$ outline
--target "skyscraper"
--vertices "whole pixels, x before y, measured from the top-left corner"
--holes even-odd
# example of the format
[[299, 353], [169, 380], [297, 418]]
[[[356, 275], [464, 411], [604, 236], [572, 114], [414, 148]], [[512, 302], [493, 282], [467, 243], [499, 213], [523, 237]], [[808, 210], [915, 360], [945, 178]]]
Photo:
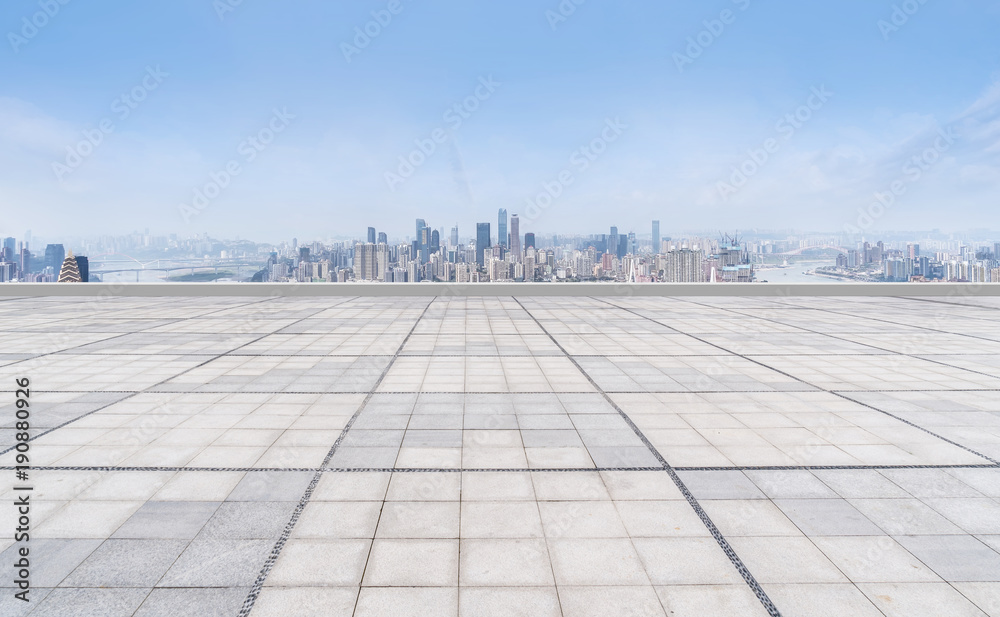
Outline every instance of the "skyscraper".
[[421, 230], [426, 227], [426, 223], [424, 219], [419, 219], [419, 217], [416, 221], [416, 229], [415, 238], [419, 239], [421, 234]]
[[498, 244], [505, 247], [509, 247], [508, 240], [508, 211], [502, 208], [498, 210]]
[[652, 243], [653, 253], [656, 254], [660, 253], [661, 238], [660, 233], [660, 220], [652, 220]]
[[58, 276], [62, 265], [65, 259], [65, 250], [63, 244], [47, 244], [45, 251], [45, 268], [51, 268], [54, 275]]
[[16, 250], [16, 240], [12, 237], [6, 237], [3, 242], [3, 252], [2, 259], [8, 262], [12, 262], [15, 260]]
[[459, 232], [457, 224], [451, 230], [451, 247], [457, 247], [459, 243]]
[[610, 228], [610, 233], [607, 244], [607, 248], [606, 252], [617, 255], [619, 243], [619, 236], [618, 229], [615, 225]]
[[355, 246], [353, 267], [354, 265], [354, 276], [355, 280], [375, 280], [377, 277], [377, 267], [376, 246], [373, 244], [367, 244], [357, 243]]
[[81, 281], [84, 282], [89, 282], [89, 258], [86, 256], [76, 256], [75, 258], [77, 263]]
[[378, 235], [377, 239], [377, 243], [382, 244], [387, 244], [387, 234], [384, 232], [379, 232]]
[[510, 251], [512, 254], [515, 263], [522, 261], [523, 255], [520, 233], [519, 232], [519, 218], [517, 214], [512, 214], [510, 220]]
[[483, 267], [485, 262], [484, 257], [485, 250], [490, 247], [490, 223], [477, 223], [476, 246], [476, 261], [479, 267]]
[[82, 282], [77, 262], [71, 250], [65, 258], [58, 272], [57, 282]]
[[524, 234], [524, 246], [525, 250], [532, 248], [536, 248], [536, 241], [534, 233], [529, 232]]
[[426, 226], [421, 228], [418, 240], [419, 256], [419, 260], [420, 264], [424, 264], [428, 263], [430, 250], [432, 229]]
[[372, 244], [376, 244], [376, 229], [373, 227], [368, 227], [367, 234], [367, 239], [368, 243]]

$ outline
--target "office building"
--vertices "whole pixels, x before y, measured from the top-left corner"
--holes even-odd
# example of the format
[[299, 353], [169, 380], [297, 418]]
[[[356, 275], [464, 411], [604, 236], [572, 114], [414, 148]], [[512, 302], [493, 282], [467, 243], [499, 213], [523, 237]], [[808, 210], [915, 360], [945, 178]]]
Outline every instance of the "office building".
[[368, 227], [367, 232], [367, 242], [371, 244], [376, 244], [377, 236], [375, 227]]
[[519, 229], [519, 218], [517, 214], [513, 214], [510, 219], [510, 244], [509, 246], [514, 262], [518, 263], [522, 261], [523, 257], [523, 253]]
[[652, 220], [652, 245], [653, 253], [659, 253], [661, 249], [660, 222], [659, 220]]
[[490, 223], [477, 223], [476, 248], [476, 262], [479, 267], [483, 267], [485, 264], [485, 252], [490, 246]]
[[506, 209], [501, 208], [498, 212], [498, 242], [499, 246], [510, 247], [508, 236], [508, 213]]
[[12, 237], [8, 237], [4, 239], [2, 249], [2, 256], [0, 260], [10, 262], [14, 262], [16, 257], [16, 240]]
[[65, 250], [63, 244], [48, 244], [45, 249], [44, 268], [50, 269], [54, 275], [58, 275], [66, 256]]
[[86, 256], [81, 256], [79, 255], [75, 257], [77, 265], [80, 276], [81, 282], [89, 282], [89, 258]]

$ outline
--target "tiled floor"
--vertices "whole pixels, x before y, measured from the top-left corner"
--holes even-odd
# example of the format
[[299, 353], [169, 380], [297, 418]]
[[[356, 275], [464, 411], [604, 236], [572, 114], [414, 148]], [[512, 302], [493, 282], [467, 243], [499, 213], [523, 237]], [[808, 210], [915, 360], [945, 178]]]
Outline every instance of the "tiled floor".
[[830, 298], [331, 298], [7, 299], [0, 302], [0, 502], [13, 501], [14, 379], [31, 378], [32, 603], [13, 599], [15, 508], [0, 508], [0, 614], [43, 616], [558, 616], [1000, 616], [1000, 301], [984, 299]]

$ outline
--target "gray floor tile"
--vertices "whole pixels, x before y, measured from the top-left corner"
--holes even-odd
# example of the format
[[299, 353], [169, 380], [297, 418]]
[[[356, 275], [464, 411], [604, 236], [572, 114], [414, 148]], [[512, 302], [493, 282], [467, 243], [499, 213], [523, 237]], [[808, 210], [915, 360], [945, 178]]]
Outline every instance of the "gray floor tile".
[[975, 538], [968, 536], [901, 536], [896, 538], [901, 544], [946, 581], [953, 582], [1000, 581], [1000, 554], [985, 545]]
[[791, 521], [796, 524], [804, 534], [811, 536], [881, 535], [885, 533], [844, 499], [775, 499], [774, 502]]
[[[43, 538], [30, 540], [29, 555], [31, 582], [32, 587], [43, 588], [54, 588], [101, 545], [102, 541], [93, 539], [50, 539]], [[14, 565], [20, 557], [16, 552], [22, 547], [16, 544], [0, 553], [0, 562], [4, 576], [0, 581], [0, 587], [14, 587], [15, 574]]]
[[150, 588], [154, 586], [187, 546], [188, 542], [183, 540], [119, 539], [108, 539], [96, 550], [61, 583], [60, 587], [115, 587]]
[[232, 588], [209, 588], [201, 589], [193, 588], [179, 589], [161, 588], [152, 590], [133, 617], [230, 617], [238, 613], [249, 591], [247, 587], [234, 587]]
[[740, 471], [678, 471], [678, 475], [692, 493], [698, 499], [762, 499], [766, 498], [765, 494], [749, 479]]
[[148, 501], [114, 533], [113, 538], [149, 538], [172, 539], [192, 539], [197, 535], [219, 507], [219, 502]]
[[150, 591], [149, 589], [55, 589], [45, 597], [31, 614], [32, 616], [51, 617], [66, 617], [70, 614], [74, 617], [130, 617], [137, 609]]

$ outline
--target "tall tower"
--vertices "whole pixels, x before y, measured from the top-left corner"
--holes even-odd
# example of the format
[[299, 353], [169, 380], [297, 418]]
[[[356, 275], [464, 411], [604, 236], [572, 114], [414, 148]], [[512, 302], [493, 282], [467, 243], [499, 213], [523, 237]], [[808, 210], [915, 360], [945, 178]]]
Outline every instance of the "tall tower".
[[57, 277], [59, 273], [66, 256], [64, 246], [61, 244], [47, 244], [45, 251], [45, 267], [52, 269], [54, 275]]
[[510, 245], [508, 239], [508, 211], [502, 208], [498, 210], [498, 244], [505, 247], [510, 248]]
[[615, 225], [610, 228], [610, 233], [607, 244], [607, 248], [606, 253], [610, 253], [616, 256], [618, 252], [619, 240], [619, 236], [618, 229]]
[[652, 220], [652, 244], [653, 254], [659, 254], [660, 252], [661, 239], [660, 232], [660, 220]]
[[519, 218], [517, 214], [513, 214], [510, 219], [510, 250], [516, 263], [522, 262], [523, 258], [523, 254], [520, 234], [519, 231]]
[[485, 265], [484, 256], [485, 250], [489, 248], [490, 244], [490, 223], [477, 223], [476, 246], [476, 262], [481, 267]]
[[367, 242], [371, 244], [376, 244], [376, 229], [373, 227], [368, 227], [367, 232]]

